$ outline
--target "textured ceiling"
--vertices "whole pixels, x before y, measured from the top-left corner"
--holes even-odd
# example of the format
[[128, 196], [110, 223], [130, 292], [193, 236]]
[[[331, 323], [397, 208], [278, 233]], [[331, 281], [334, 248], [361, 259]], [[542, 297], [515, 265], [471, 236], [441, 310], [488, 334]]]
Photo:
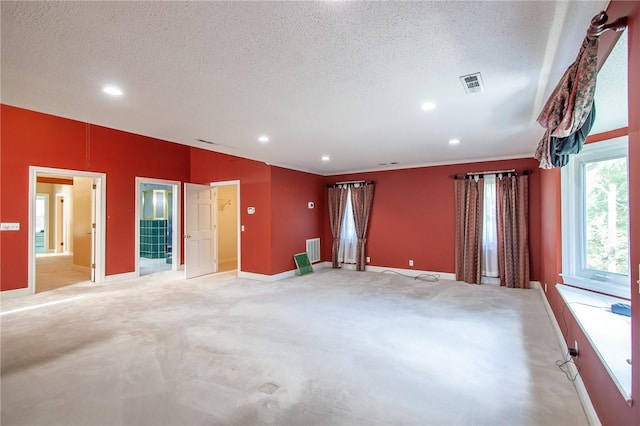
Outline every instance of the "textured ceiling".
[[[258, 160], [277, 165], [323, 174], [531, 156], [543, 131], [535, 121], [542, 104], [576, 54], [592, 16], [606, 7], [607, 1], [561, 2], [533, 1], [501, 2], [1, 2], [1, 102], [8, 104]], [[465, 94], [458, 76], [481, 71], [486, 91], [470, 95]], [[109, 82], [120, 86], [126, 94], [118, 99], [106, 96], [100, 88]], [[437, 108], [427, 113], [419, 108], [428, 99], [437, 103]], [[272, 139], [264, 145], [256, 140], [264, 133]], [[461, 144], [452, 147], [446, 142], [459, 137]], [[217, 147], [195, 141], [200, 138], [215, 142]], [[321, 155], [331, 155], [331, 162], [321, 162]]]

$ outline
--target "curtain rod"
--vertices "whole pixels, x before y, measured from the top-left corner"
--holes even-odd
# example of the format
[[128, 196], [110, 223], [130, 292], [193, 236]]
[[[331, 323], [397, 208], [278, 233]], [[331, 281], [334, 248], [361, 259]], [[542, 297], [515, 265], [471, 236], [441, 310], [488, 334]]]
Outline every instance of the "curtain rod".
[[628, 20], [626, 16], [621, 17], [610, 23], [606, 24], [608, 20], [608, 15], [603, 11], [593, 17], [591, 21], [589, 29], [587, 31], [587, 37], [590, 39], [597, 38], [603, 33], [607, 31], [611, 31], [620, 32], [626, 29]]
[[331, 187], [336, 187], [342, 185], [352, 186], [358, 184], [375, 184], [375, 181], [367, 181], [369, 182], [362, 180], [358, 180], [354, 181], [349, 181], [337, 182], [334, 184], [329, 184], [326, 186]]
[[516, 175], [528, 175], [533, 172], [530, 170], [526, 170], [518, 171], [514, 169], [510, 169], [508, 170], [489, 171], [483, 172], [470, 172], [460, 175], [456, 174], [456, 175], [451, 176], [454, 180], [459, 179], [464, 179], [473, 177], [477, 176], [481, 178], [487, 175], [497, 175], [501, 174], [518, 176]]

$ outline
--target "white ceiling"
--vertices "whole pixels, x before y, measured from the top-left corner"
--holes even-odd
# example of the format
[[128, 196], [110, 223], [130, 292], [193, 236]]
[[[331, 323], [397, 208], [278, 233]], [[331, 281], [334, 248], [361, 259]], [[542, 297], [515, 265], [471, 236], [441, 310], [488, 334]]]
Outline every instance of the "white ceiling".
[[[323, 174], [531, 156], [543, 131], [535, 120], [545, 100], [576, 54], [592, 16], [606, 7], [607, 1], [556, 2], [538, 1], [488, 2], [1, 2], [1, 102], [8, 104], [292, 168]], [[481, 71], [486, 91], [467, 96], [458, 76]], [[114, 99], [102, 93], [103, 84], [118, 84], [126, 94]], [[426, 99], [438, 103], [435, 111], [425, 112], [419, 107]], [[262, 133], [272, 138], [268, 144], [256, 142]], [[196, 141], [199, 137], [222, 145], [210, 146]], [[455, 147], [446, 142], [454, 136], [462, 141]], [[332, 156], [329, 162], [320, 161], [323, 154]]]

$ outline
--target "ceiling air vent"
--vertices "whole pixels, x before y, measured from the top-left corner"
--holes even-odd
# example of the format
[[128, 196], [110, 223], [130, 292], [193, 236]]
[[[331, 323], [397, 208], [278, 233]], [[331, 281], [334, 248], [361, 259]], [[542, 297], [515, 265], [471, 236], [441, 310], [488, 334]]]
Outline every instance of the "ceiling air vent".
[[203, 143], [214, 145], [220, 145], [214, 142], [202, 139], [196, 139], [196, 141]]
[[467, 94], [485, 91], [484, 90], [482, 79], [480, 72], [472, 74], [466, 75], [460, 77], [460, 81], [461, 81]]

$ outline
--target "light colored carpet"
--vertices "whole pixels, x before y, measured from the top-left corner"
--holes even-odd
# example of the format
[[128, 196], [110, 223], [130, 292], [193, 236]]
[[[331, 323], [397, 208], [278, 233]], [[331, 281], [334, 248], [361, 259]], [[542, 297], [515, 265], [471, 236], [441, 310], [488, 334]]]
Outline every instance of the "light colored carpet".
[[333, 270], [321, 270], [313, 274], [272, 283], [244, 280], [227, 273], [185, 281], [178, 272], [105, 285], [80, 284], [24, 298], [2, 301], [1, 425], [385, 425], [579, 425], [588, 424], [572, 383], [553, 365], [561, 354], [539, 294], [533, 290], [515, 290], [447, 281], [428, 283], [390, 274]]
[[45, 254], [36, 256], [36, 278], [35, 287], [37, 293], [47, 291], [74, 284], [90, 280], [91, 277], [89, 272], [84, 272], [73, 269], [73, 256], [64, 254]]

